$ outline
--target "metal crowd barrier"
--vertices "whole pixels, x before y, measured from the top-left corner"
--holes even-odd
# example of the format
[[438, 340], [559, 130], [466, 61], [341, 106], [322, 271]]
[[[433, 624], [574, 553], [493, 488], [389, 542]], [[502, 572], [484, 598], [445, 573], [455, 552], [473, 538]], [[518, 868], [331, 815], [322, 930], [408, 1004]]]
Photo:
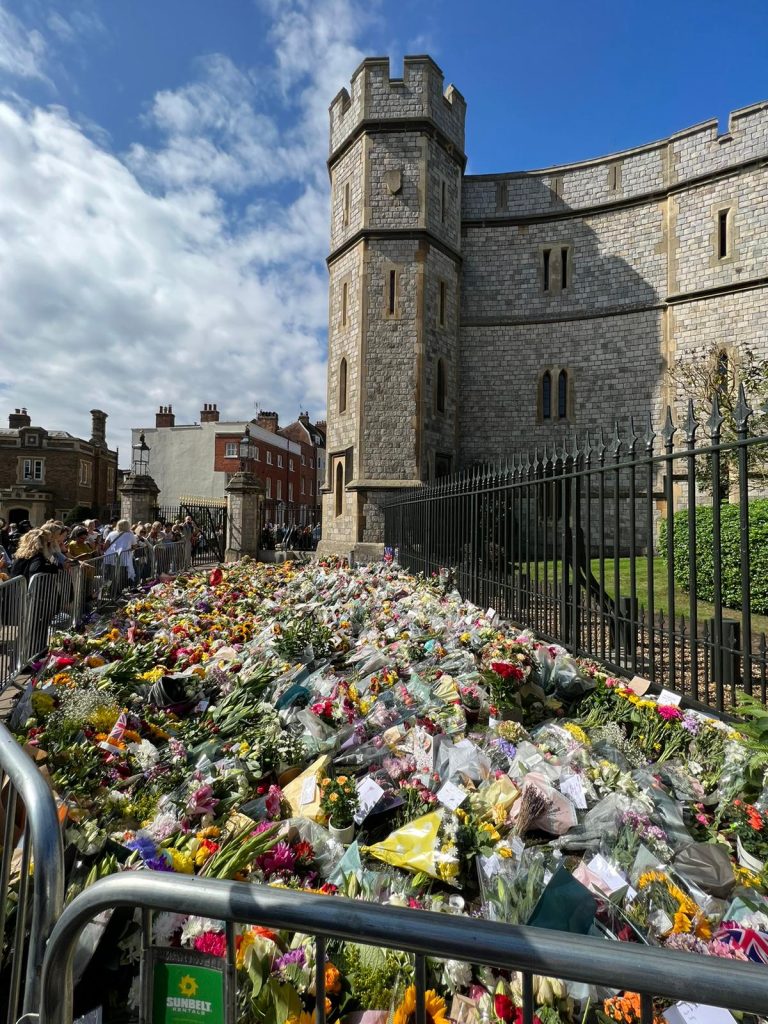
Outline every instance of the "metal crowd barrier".
[[27, 595], [27, 582], [22, 578], [13, 578], [0, 583], [0, 689], [16, 676], [24, 663], [24, 625], [26, 621]]
[[[534, 1024], [533, 976], [540, 975], [640, 993], [641, 1024], [654, 1024], [653, 995], [764, 1015], [768, 1002], [768, 973], [758, 965], [528, 927], [508, 925], [464, 917], [381, 906], [333, 896], [319, 896], [235, 882], [140, 872], [125, 872], [99, 881], [75, 898], [56, 923], [47, 946], [43, 967], [40, 1024], [72, 1024], [72, 965], [77, 940], [84, 927], [100, 912], [119, 907], [142, 908], [143, 950], [151, 944], [152, 914], [156, 911], [182, 912], [227, 923], [227, 970], [234, 975], [234, 923], [253, 924], [312, 935], [316, 944], [316, 1024], [325, 1024], [325, 956], [327, 940], [339, 940], [403, 950], [415, 956], [416, 1007], [415, 1024], [425, 1024], [426, 957], [456, 960], [523, 972], [523, 1024]], [[141, 1019], [148, 1019], [146, 970]]]
[[64, 894], [64, 869], [62, 836], [52, 792], [34, 762], [16, 742], [5, 726], [0, 723], [0, 812], [2, 847], [0, 863], [0, 1013], [5, 1009], [5, 1022], [13, 1024], [22, 1013], [36, 1013], [39, 1007], [43, 956], [50, 932], [62, 909]]

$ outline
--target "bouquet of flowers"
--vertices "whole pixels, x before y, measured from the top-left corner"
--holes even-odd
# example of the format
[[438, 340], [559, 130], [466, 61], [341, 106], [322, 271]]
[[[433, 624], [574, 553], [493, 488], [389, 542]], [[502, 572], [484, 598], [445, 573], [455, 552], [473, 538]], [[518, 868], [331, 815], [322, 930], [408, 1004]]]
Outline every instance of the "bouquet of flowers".
[[352, 824], [359, 805], [359, 798], [357, 789], [354, 782], [349, 776], [340, 775], [335, 778], [326, 777], [321, 783], [321, 808], [330, 824], [339, 829], [345, 828]]

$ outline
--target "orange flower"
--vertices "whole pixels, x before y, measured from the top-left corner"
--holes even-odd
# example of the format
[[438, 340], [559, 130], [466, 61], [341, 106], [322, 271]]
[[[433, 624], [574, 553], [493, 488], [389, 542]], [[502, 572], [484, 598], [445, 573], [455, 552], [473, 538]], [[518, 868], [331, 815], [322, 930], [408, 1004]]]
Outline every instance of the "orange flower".
[[334, 995], [339, 993], [341, 989], [341, 977], [338, 969], [332, 962], [327, 962], [325, 966], [325, 984], [326, 992]]

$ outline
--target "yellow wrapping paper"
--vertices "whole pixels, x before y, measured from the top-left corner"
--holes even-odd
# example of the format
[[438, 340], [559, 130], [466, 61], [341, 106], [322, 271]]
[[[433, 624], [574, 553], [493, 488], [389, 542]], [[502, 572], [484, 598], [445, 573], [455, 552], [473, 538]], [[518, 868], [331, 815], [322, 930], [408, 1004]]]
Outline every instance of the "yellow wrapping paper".
[[452, 703], [460, 700], [460, 693], [458, 685], [452, 676], [447, 675], [443, 675], [433, 689], [433, 694], [446, 703]]
[[490, 818], [493, 810], [497, 805], [501, 805], [507, 814], [521, 793], [513, 781], [506, 776], [502, 776], [489, 784], [485, 785], [470, 794], [469, 800], [472, 811], [481, 821]]
[[423, 872], [438, 879], [435, 863], [435, 847], [442, 818], [442, 809], [425, 814], [392, 833], [382, 842], [363, 848], [364, 852], [386, 863], [418, 873]]
[[[289, 803], [293, 816], [308, 818], [319, 822], [323, 820], [324, 816], [320, 808], [321, 794], [320, 781], [325, 776], [327, 767], [331, 760], [331, 754], [324, 754], [319, 757], [295, 779], [288, 784], [283, 791], [284, 799]], [[311, 778], [315, 779], [315, 784], [311, 799], [301, 802], [307, 795], [305, 788]]]

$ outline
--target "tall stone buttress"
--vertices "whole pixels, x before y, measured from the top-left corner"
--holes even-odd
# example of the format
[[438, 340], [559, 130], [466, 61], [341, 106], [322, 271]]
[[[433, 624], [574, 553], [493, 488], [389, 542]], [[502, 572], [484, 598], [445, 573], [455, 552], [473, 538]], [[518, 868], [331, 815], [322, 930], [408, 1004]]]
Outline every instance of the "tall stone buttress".
[[352, 76], [351, 93], [343, 88], [330, 106], [330, 171], [332, 203], [328, 353], [328, 391], [327, 474], [323, 497], [323, 537], [319, 553], [353, 553], [360, 558], [379, 556], [383, 545], [383, 505], [396, 491], [454, 471], [457, 454], [457, 400], [462, 176], [465, 164], [464, 145], [465, 100], [453, 86], [444, 91], [442, 72], [428, 56], [405, 57], [403, 79], [390, 78], [388, 58], [365, 59]]

